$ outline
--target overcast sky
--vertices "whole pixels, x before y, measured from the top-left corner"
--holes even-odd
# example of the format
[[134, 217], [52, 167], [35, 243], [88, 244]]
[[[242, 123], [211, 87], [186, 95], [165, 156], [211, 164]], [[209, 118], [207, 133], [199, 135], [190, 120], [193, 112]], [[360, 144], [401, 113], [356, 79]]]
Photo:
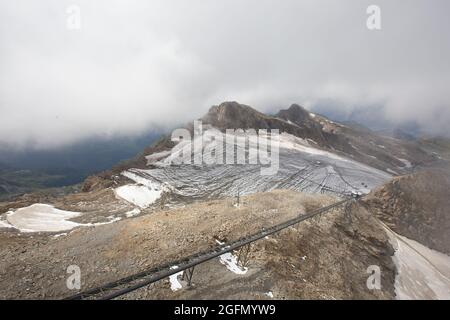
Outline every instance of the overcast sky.
[[[346, 112], [361, 106], [382, 106], [387, 117], [397, 122], [417, 121], [424, 129], [438, 133], [449, 133], [450, 113], [450, 2], [446, 0], [425, 1], [304, 0], [179, 0], [145, 1], [119, 0], [0, 0], [0, 144], [17, 147], [30, 146], [41, 148], [54, 147], [93, 137], [136, 134], [157, 125], [170, 126], [202, 116], [211, 105], [228, 100], [236, 100], [264, 111], [273, 111], [295, 102], [312, 109], [325, 103]], [[366, 9], [371, 3], [381, 7], [381, 30], [368, 30]], [[77, 5], [81, 11], [81, 29], [67, 29], [67, 7]]]

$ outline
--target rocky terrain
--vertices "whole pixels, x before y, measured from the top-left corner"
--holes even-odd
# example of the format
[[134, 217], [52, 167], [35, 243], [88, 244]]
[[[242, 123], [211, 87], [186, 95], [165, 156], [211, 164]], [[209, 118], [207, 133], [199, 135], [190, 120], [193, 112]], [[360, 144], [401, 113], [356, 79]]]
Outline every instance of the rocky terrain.
[[450, 217], [448, 211], [450, 203], [450, 172], [448, 164], [441, 164], [440, 166], [423, 170], [407, 175], [395, 178], [388, 183], [370, 193], [364, 200], [363, 204], [366, 209], [378, 218], [383, 225], [395, 250], [394, 261], [396, 265], [397, 273], [395, 285], [397, 299], [450, 299], [450, 237]]
[[219, 128], [249, 128], [278, 129], [282, 132], [286, 132], [295, 136], [306, 139], [320, 148], [350, 157], [360, 162], [385, 171], [389, 168], [400, 173], [407, 172], [410, 166], [418, 165], [432, 160], [433, 156], [422, 150], [417, 143], [409, 141], [381, 135], [361, 126], [351, 126], [332, 121], [321, 115], [312, 113], [297, 104], [291, 105], [288, 109], [279, 111], [276, 115], [271, 116], [260, 113], [248, 106], [242, 105], [236, 102], [226, 102], [218, 106], [213, 106], [208, 113], [202, 119], [213, 126]]
[[[75, 293], [66, 288], [67, 266], [76, 264], [80, 267], [82, 274], [82, 288], [86, 289], [213, 246], [219, 241], [231, 240], [280, 222], [337, 200], [327, 196], [311, 195], [287, 191], [274, 192], [243, 197], [238, 208], [234, 199], [219, 200], [195, 204], [177, 209], [156, 211], [144, 216], [95, 227], [77, 228], [61, 236], [39, 233], [30, 236], [13, 231], [0, 233], [1, 250], [0, 255], [0, 298], [61, 298]], [[188, 290], [172, 291], [167, 280], [136, 292], [125, 298], [249, 298], [268, 299], [267, 292], [272, 292], [275, 298], [340, 299], [360, 298], [369, 299], [393, 299], [393, 281], [395, 273], [391, 258], [392, 250], [387, 237], [376, 224], [370, 222], [372, 218], [363, 208], [355, 208], [350, 222], [341, 209], [321, 218], [320, 222], [311, 220], [286, 230], [277, 235], [260, 241], [253, 246], [247, 274], [238, 275], [228, 270], [218, 259], [201, 266], [195, 276], [195, 288]], [[381, 264], [383, 272], [382, 290], [367, 290], [367, 267], [373, 264]]]
[[450, 171], [448, 167], [424, 170], [414, 174], [402, 176], [394, 179], [387, 184], [373, 191], [364, 201], [372, 211], [387, 225], [397, 233], [404, 236], [417, 241], [431, 248], [450, 255], [450, 221], [448, 208], [450, 207]]
[[[248, 106], [228, 102], [214, 107], [201, 119], [205, 126], [220, 129], [280, 129], [279, 168], [275, 175], [267, 176], [261, 175], [262, 164], [196, 166], [190, 165], [173, 165], [170, 161], [175, 144], [168, 136], [164, 136], [137, 156], [100, 174], [89, 177], [80, 188], [69, 192], [39, 192], [23, 195], [7, 202], [0, 202], [0, 298], [62, 298], [76, 293], [66, 288], [67, 266], [78, 265], [82, 273], [82, 289], [88, 289], [203, 250], [286, 220], [355, 193], [369, 194], [361, 204], [354, 204], [345, 215], [342, 209], [333, 212], [319, 220], [310, 220], [253, 244], [249, 269], [236, 274], [223, 257], [198, 266], [193, 287], [186, 289], [186, 283], [175, 276], [127, 295], [124, 299], [178, 298], [183, 299], [221, 298], [228, 299], [377, 299], [450, 297], [446, 259], [450, 249], [448, 215], [449, 183], [445, 144], [426, 141], [404, 140], [377, 134], [359, 126], [337, 123], [295, 105], [274, 115], [265, 115]], [[382, 285], [381, 290], [369, 290], [366, 284], [368, 266], [380, 266]], [[181, 146], [192, 152], [190, 141]], [[243, 152], [250, 154], [251, 146], [245, 146]], [[192, 132], [192, 123], [185, 126]], [[239, 195], [240, 205], [235, 204]]]
[[[36, 204], [48, 204], [60, 209], [80, 213], [74, 220], [79, 223], [103, 223], [125, 219], [133, 211], [141, 215], [141, 209], [179, 206], [190, 202], [270, 191], [276, 189], [288, 189], [313, 193], [324, 193], [337, 196], [354, 191], [366, 193], [371, 189], [388, 181], [392, 173], [374, 168], [350, 156], [337, 151], [338, 145], [333, 146], [322, 138], [326, 135], [321, 123], [325, 121], [328, 126], [339, 126], [317, 115], [313, 116], [297, 105], [292, 106], [287, 113], [280, 112], [280, 117], [291, 117], [298, 125], [278, 117], [264, 115], [249, 107], [235, 103], [225, 103], [212, 109], [202, 118], [206, 123], [220, 129], [255, 126], [255, 128], [279, 128], [281, 132], [279, 139], [280, 148], [279, 163], [276, 174], [268, 176], [261, 175], [262, 165], [219, 165], [211, 166], [173, 165], [169, 162], [171, 149], [175, 145], [168, 137], [164, 137], [135, 158], [101, 174], [89, 177], [84, 183], [80, 192], [58, 195], [43, 192], [25, 195], [8, 202], [0, 202], [0, 222], [8, 223], [8, 216], [16, 210]], [[409, 170], [412, 165], [410, 160], [405, 159], [396, 170]], [[301, 130], [298, 112], [309, 119]], [[149, 165], [148, 157], [160, 155]], [[404, 157], [412, 159], [413, 153]], [[244, 152], [249, 152], [249, 145]]]

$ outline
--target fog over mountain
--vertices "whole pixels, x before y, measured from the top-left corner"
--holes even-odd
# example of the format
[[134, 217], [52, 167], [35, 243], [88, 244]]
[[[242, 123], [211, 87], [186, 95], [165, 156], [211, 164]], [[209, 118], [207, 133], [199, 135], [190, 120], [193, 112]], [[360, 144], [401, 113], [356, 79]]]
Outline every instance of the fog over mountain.
[[[264, 112], [274, 112], [293, 103], [299, 103], [312, 110], [324, 110], [350, 116], [357, 108], [379, 108], [379, 116], [395, 124], [416, 123], [423, 132], [449, 135], [450, 109], [450, 69], [449, 2], [445, 0], [428, 1], [416, 0], [401, 3], [397, 1], [311, 0], [258, 1], [254, 0], [202, 1], [72, 0], [2, 1], [0, 8], [0, 146], [17, 148], [32, 147], [39, 149], [61, 146], [93, 137], [127, 136], [139, 134], [153, 127], [166, 128], [203, 115], [211, 105], [230, 100], [234, 100], [251, 105]], [[381, 7], [382, 30], [368, 31], [366, 9], [371, 3]], [[72, 5], [79, 6], [82, 28], [74, 30], [66, 27], [71, 14], [66, 9]]]

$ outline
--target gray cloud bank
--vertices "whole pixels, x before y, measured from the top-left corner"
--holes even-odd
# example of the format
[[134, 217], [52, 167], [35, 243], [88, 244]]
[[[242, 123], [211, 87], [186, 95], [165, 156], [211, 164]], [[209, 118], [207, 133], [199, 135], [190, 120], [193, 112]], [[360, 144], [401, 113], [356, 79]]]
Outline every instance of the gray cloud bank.
[[[227, 100], [234, 100], [251, 105], [262, 111], [272, 111], [295, 102], [314, 110], [315, 106], [327, 104], [348, 113], [362, 106], [382, 106], [383, 116], [396, 123], [415, 121], [428, 132], [449, 135], [450, 111], [450, 23], [448, 18], [450, 3], [446, 0], [425, 1], [300, 0], [216, 0], [212, 1], [192, 0], [149, 1], [129, 0], [41, 0], [0, 0], [0, 145], [43, 148], [58, 146], [93, 137], [137, 134], [154, 126], [169, 126], [201, 116], [212, 105]], [[366, 9], [372, 3], [381, 7], [382, 31], [371, 31], [366, 28]], [[77, 5], [81, 10], [81, 30], [66, 29], [68, 5]]]

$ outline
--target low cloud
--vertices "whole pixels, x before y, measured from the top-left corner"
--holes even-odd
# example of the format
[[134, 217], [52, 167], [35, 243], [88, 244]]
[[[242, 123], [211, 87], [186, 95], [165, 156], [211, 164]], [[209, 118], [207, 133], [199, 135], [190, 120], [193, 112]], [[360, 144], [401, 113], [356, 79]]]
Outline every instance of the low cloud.
[[[253, 106], [262, 111], [270, 112], [295, 102], [314, 110], [323, 104], [349, 113], [356, 108], [375, 106], [382, 107], [384, 117], [395, 123], [416, 122], [427, 132], [449, 135], [450, 109], [450, 67], [449, 2], [445, 0], [427, 1], [376, 1], [381, 8], [382, 30], [372, 32], [366, 28], [366, 9], [373, 1], [342, 0], [276, 1], [237, 0], [200, 1], [77, 0], [67, 1], [55, 0], [31, 1], [20, 0], [0, 2], [0, 145], [42, 148], [56, 147], [92, 137], [137, 134], [155, 127], [168, 127], [202, 116], [211, 105], [227, 100], [236, 100]], [[68, 15], [66, 10], [72, 4], [81, 9], [81, 30], [71, 30], [66, 27]]]

